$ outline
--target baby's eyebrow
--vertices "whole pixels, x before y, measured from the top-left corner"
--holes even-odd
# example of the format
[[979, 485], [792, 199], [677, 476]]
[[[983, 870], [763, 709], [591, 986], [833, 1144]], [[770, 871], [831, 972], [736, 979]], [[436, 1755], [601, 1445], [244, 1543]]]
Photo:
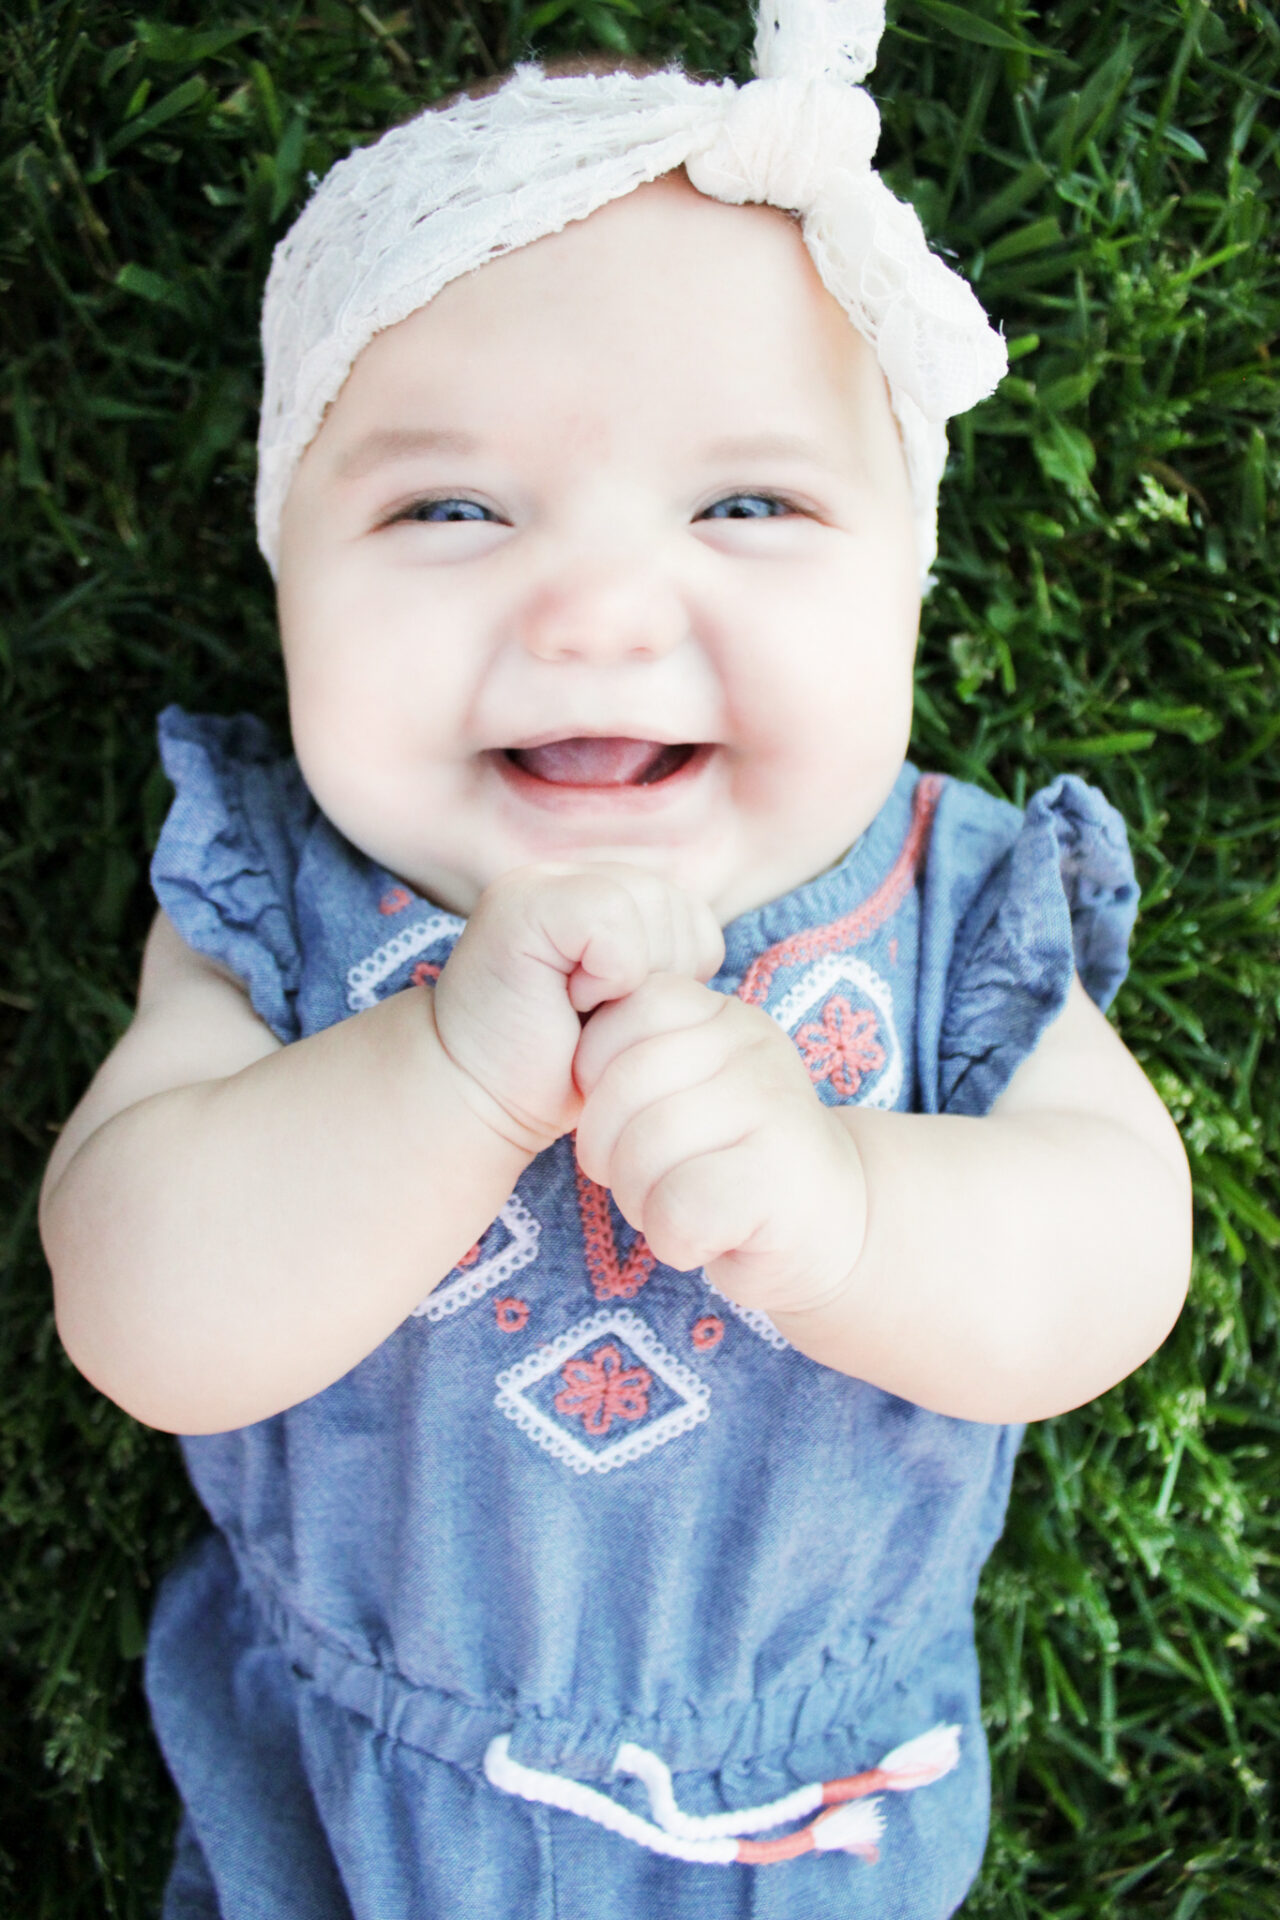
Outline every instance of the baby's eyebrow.
[[703, 458], [714, 461], [763, 458], [799, 458], [823, 464], [831, 464], [831, 448], [802, 435], [779, 433], [765, 433], [719, 440], [702, 449]]
[[381, 428], [373, 430], [359, 438], [337, 461], [335, 471], [340, 480], [351, 480], [365, 476], [379, 466], [390, 461], [419, 454], [440, 452], [458, 454], [469, 454], [480, 451], [481, 443], [475, 436], [458, 430], [444, 429]]
[[[469, 455], [484, 451], [484, 443], [479, 437], [459, 429], [437, 428], [387, 428], [373, 429], [356, 440], [337, 460], [333, 471], [341, 482], [353, 481], [394, 460], [435, 453]], [[701, 448], [699, 456], [704, 462], [717, 463], [764, 459], [798, 459], [827, 468], [837, 465], [830, 447], [801, 433], [767, 432], [719, 439]]]

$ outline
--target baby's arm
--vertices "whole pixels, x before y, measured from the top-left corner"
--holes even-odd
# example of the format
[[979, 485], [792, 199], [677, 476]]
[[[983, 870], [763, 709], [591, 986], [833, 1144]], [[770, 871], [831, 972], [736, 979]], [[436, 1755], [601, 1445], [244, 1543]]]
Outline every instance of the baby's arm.
[[68, 1122], [50, 1163], [41, 1198], [41, 1228], [54, 1279], [59, 1330], [72, 1360], [106, 1394], [147, 1423], [186, 1432], [218, 1431], [265, 1417], [327, 1386], [380, 1344], [488, 1226], [534, 1154], [574, 1124], [581, 1103], [570, 1074], [583, 1011], [637, 986], [654, 966], [708, 977], [724, 950], [712, 915], [652, 876], [606, 865], [521, 869], [484, 894], [434, 989], [414, 987], [315, 1036], [281, 1047], [230, 975], [188, 948], [161, 914], [147, 943], [136, 1018]]
[[590, 1176], [610, 1185], [628, 1219], [643, 1229], [659, 1258], [682, 1269], [705, 1265], [713, 1282], [741, 1304], [766, 1310], [791, 1343], [811, 1357], [941, 1413], [992, 1422], [1046, 1417], [1095, 1397], [1140, 1364], [1168, 1333], [1185, 1295], [1190, 1259], [1190, 1184], [1183, 1147], [1154, 1089], [1077, 981], [1067, 1006], [985, 1119], [823, 1106], [790, 1039], [761, 1010], [722, 1000], [690, 981], [652, 981], [624, 1003], [601, 1010], [584, 1032], [576, 1070], [586, 1098], [578, 1129], [578, 1154]]
[[868, 1196], [867, 1239], [840, 1300], [781, 1326], [805, 1351], [829, 1344], [833, 1364], [849, 1367], [857, 1354], [895, 1392], [962, 1417], [992, 1420], [1044, 1418], [1084, 1403], [1122, 1379], [1152, 1353], [1172, 1327], [1185, 1297], [1191, 1257], [1191, 1189], [1187, 1161], [1174, 1125], [1137, 1063], [1076, 980], [1068, 1004], [985, 1118], [903, 1115], [845, 1108], [840, 1115], [861, 1161]]

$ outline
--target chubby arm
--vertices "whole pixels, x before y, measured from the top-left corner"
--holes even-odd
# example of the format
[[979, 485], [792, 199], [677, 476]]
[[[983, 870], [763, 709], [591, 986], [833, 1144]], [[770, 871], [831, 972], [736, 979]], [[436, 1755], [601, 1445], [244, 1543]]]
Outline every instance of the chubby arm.
[[626, 1217], [644, 1231], [658, 1257], [682, 1270], [704, 1265], [714, 1283], [742, 1305], [766, 1310], [786, 1337], [808, 1356], [941, 1413], [988, 1422], [1043, 1418], [1090, 1400], [1138, 1366], [1169, 1332], [1185, 1295], [1190, 1263], [1190, 1183], [1175, 1127], [1141, 1070], [1080, 986], [986, 1118], [905, 1114], [822, 1105], [791, 1040], [762, 1012], [681, 981], [651, 981], [626, 1003], [596, 1013], [584, 1032], [576, 1068], [586, 1099], [577, 1134], [579, 1158], [589, 1175], [611, 1186]]
[[867, 1222], [861, 1255], [829, 1303], [777, 1317], [780, 1330], [806, 1353], [935, 1410], [982, 1421], [1038, 1419], [1084, 1404], [1142, 1364], [1168, 1334], [1185, 1298], [1191, 1256], [1191, 1198], [1188, 1166], [1176, 1129], [1144, 1074], [1077, 980], [1066, 1008], [985, 1118], [905, 1115], [854, 1108], [835, 1109], [860, 1162]]
[[581, 1017], [604, 998], [630, 993], [654, 967], [709, 977], [724, 949], [711, 913], [654, 876], [611, 864], [550, 864], [512, 871], [484, 892], [433, 990], [415, 986], [314, 1036], [280, 1047], [231, 976], [187, 947], [162, 913], [147, 940], [136, 1018], [64, 1128], [41, 1191], [41, 1231], [53, 1276], [58, 1327], [72, 1361], [100, 1389], [145, 1423], [188, 1433], [219, 1431], [267, 1417], [331, 1384], [381, 1343], [482, 1234], [534, 1155], [574, 1124], [581, 1104], [571, 1076]]
[[53, 1273], [58, 1330], [71, 1359], [94, 1384], [142, 1421], [178, 1432], [219, 1431], [265, 1417], [329, 1384], [384, 1339], [492, 1220], [532, 1153], [500, 1138], [438, 1041], [430, 992], [414, 989], [306, 1041], [283, 1047], [257, 1017], [241, 987], [212, 962], [188, 949], [162, 913], [147, 941], [135, 1019], [67, 1123], [50, 1163], [41, 1195], [41, 1233]]

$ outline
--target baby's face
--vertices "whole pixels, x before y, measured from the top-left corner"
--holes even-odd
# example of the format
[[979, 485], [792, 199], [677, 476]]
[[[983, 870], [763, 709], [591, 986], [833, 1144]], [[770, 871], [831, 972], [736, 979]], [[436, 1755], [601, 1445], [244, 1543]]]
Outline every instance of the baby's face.
[[295, 750], [320, 807], [358, 848], [433, 900], [463, 915], [504, 871], [539, 860], [624, 860], [659, 872], [706, 900], [724, 922], [830, 867], [876, 815], [906, 756], [919, 599], [910, 494], [898, 434], [876, 358], [820, 283], [794, 222], [778, 210], [712, 202], [675, 175], [465, 277], [365, 348], [295, 475], [282, 520], [279, 603]]

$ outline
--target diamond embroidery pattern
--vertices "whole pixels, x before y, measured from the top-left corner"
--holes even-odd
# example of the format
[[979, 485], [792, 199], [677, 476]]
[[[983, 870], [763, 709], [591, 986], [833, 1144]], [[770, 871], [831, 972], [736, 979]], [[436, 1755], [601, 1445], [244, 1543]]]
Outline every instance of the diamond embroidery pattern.
[[[412, 1317], [420, 1317], [435, 1324], [480, 1298], [535, 1259], [542, 1225], [514, 1193], [501, 1207], [496, 1221], [478, 1244], [463, 1255], [454, 1271], [458, 1275], [439, 1284], [412, 1312]], [[486, 1240], [490, 1243], [487, 1252], [482, 1253]]]
[[843, 995], [835, 995], [826, 1003], [820, 1023], [811, 1022], [798, 1029], [795, 1037], [813, 1081], [829, 1080], [834, 1090], [847, 1100], [856, 1095], [865, 1074], [876, 1071], [885, 1064], [886, 1054], [878, 1039], [874, 1013], [868, 1008], [854, 1009]]
[[640, 1316], [624, 1306], [599, 1311], [496, 1376], [495, 1406], [537, 1446], [578, 1473], [611, 1471], [633, 1462], [692, 1429], [708, 1417], [711, 1390], [697, 1374], [667, 1350]]
[[778, 1003], [767, 1009], [773, 1019], [792, 1035], [818, 1090], [831, 1096], [827, 1104], [852, 1097], [873, 1108], [890, 1109], [895, 1105], [904, 1083], [904, 1058], [894, 1019], [892, 995], [885, 979], [861, 957], [847, 954], [825, 955], [803, 973]]

